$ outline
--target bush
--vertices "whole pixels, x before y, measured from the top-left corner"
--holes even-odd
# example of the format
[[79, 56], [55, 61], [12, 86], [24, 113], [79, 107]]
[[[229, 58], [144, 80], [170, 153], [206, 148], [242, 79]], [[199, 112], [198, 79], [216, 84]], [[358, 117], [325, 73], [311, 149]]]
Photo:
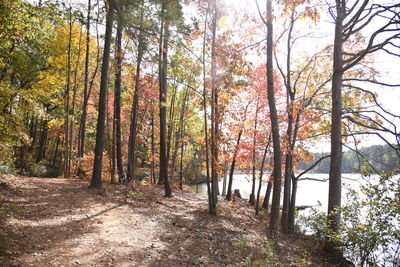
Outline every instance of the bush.
[[346, 258], [359, 266], [399, 266], [400, 262], [400, 182], [399, 178], [394, 172], [384, 173], [377, 175], [372, 175], [370, 169], [365, 169], [363, 172], [365, 183], [360, 186], [360, 190], [361, 194], [352, 189], [349, 190], [346, 197], [346, 204], [337, 211], [341, 213], [341, 224], [339, 233], [332, 233], [327, 226], [327, 218], [326, 214], [313, 210], [310, 216], [300, 216], [299, 221], [309, 231], [322, 243], [326, 239], [333, 240], [343, 252]]

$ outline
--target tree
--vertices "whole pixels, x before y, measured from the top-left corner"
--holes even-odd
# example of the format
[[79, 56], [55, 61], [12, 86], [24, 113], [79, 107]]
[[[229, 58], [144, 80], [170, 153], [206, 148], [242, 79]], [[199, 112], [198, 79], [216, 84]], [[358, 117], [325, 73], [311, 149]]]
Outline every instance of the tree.
[[117, 21], [116, 44], [116, 49], [115, 56], [116, 60], [115, 73], [115, 79], [114, 102], [114, 113], [115, 133], [116, 134], [112, 136], [115, 138], [116, 148], [117, 169], [119, 181], [119, 183], [123, 183], [125, 180], [123, 168], [122, 156], [121, 137], [121, 83], [121, 77], [123, 56], [122, 43], [122, 38], [124, 22], [122, 15], [121, 7], [117, 8]]
[[[144, 37], [144, 30], [143, 28], [144, 24], [143, 19], [144, 21], [144, 8], [142, 5], [140, 8], [140, 13], [139, 32], [138, 41], [137, 60], [136, 65], [135, 86], [134, 97], [132, 102], [129, 140], [128, 149], [127, 180], [129, 181], [133, 179], [135, 174], [135, 167], [136, 151], [135, 151], [137, 132], [137, 125], [138, 107], [140, 92], [140, 86], [141, 64], [145, 48]], [[154, 126], [152, 123], [152, 127]]]
[[95, 160], [94, 161], [93, 170], [90, 188], [102, 188], [102, 164], [104, 144], [104, 129], [105, 123], [106, 109], [107, 89], [110, 53], [111, 47], [112, 28], [113, 22], [113, 14], [114, 10], [113, 6], [113, 2], [109, 2], [107, 7], [106, 22], [105, 36], [103, 58], [101, 73], [100, 89], [98, 111], [98, 115], [96, 131]]
[[167, 99], [167, 70], [169, 35], [170, 34], [169, 29], [171, 17], [171, 3], [162, 3], [161, 11], [162, 13], [162, 18], [160, 36], [160, 71], [159, 69], [160, 77], [159, 76], [160, 84], [160, 92], [159, 96], [160, 108], [160, 171], [160, 179], [163, 181], [165, 189], [165, 197], [171, 197], [172, 193], [170, 184], [168, 176], [168, 169], [167, 146], [167, 123], [166, 119]]
[[[342, 98], [343, 78], [345, 73], [356, 66], [369, 54], [385, 48], [392, 45], [391, 41], [398, 38], [399, 34], [395, 28], [399, 20], [398, 15], [395, 11], [400, 5], [396, 4], [387, 6], [371, 3], [367, 0], [354, 2], [347, 6], [347, 1], [342, 0], [338, 0], [332, 8], [335, 13], [331, 13], [335, 22], [335, 35], [333, 57], [332, 98], [332, 107], [331, 116], [332, 120], [331, 133], [331, 155], [329, 181], [328, 216], [330, 229], [334, 232], [339, 231], [340, 219], [340, 212], [335, 212], [341, 205], [341, 187], [342, 155], [342, 114], [343, 110], [342, 103]], [[354, 38], [364, 29], [383, 15], [386, 18], [373, 32], [368, 39], [366, 46], [356, 51], [344, 51], [344, 45], [349, 42]], [[326, 250], [332, 250], [334, 246], [331, 242], [326, 242]]]
[[266, 20], [260, 15], [267, 28], [267, 60], [266, 64], [267, 86], [268, 102], [270, 111], [270, 115], [272, 134], [273, 151], [274, 155], [273, 172], [274, 182], [272, 204], [271, 208], [270, 227], [269, 232], [272, 239], [276, 241], [279, 228], [279, 211], [280, 205], [281, 183], [281, 178], [282, 174], [281, 167], [281, 154], [280, 141], [279, 124], [278, 115], [275, 103], [273, 70], [273, 26], [272, 5], [271, 0], [267, 0], [267, 18]]
[[77, 176], [82, 176], [81, 162], [84, 155], [85, 146], [86, 128], [87, 107], [88, 103], [89, 94], [88, 90], [89, 76], [89, 70], [90, 48], [90, 32], [91, 8], [92, 8], [91, 4], [91, 0], [88, 0], [86, 26], [86, 45], [85, 62], [84, 85], [83, 99], [81, 119], [79, 127], [78, 136], [78, 151], [77, 155], [78, 159], [78, 165]]

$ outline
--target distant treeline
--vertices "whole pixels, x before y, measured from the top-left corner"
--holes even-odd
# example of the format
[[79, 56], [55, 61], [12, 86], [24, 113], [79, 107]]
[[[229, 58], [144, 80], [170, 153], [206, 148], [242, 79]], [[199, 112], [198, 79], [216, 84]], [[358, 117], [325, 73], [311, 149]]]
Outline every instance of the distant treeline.
[[[346, 151], [343, 153], [342, 166], [342, 172], [346, 173], [357, 172], [361, 168], [363, 160], [367, 161], [378, 171], [389, 171], [395, 169], [400, 170], [400, 161], [394, 149], [387, 145], [374, 145], [369, 147], [361, 148], [358, 150], [358, 154], [353, 151]], [[315, 172], [322, 173], [329, 173], [330, 157], [323, 160], [314, 168]], [[299, 168], [303, 170], [309, 167], [317, 160], [324, 156], [330, 153], [314, 153], [314, 161], [309, 163], [301, 162], [300, 161]]]

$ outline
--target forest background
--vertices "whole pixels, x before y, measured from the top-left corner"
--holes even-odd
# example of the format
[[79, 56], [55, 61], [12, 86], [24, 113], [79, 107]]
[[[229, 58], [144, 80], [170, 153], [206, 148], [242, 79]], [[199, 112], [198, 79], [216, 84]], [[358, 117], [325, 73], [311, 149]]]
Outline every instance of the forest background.
[[[289, 233], [294, 231], [297, 182], [304, 173], [313, 169], [330, 172], [328, 219], [331, 231], [338, 232], [341, 215], [333, 211], [341, 206], [341, 171], [364, 171], [366, 166], [376, 173], [397, 171], [400, 154], [398, 91], [399, 83], [394, 65], [398, 66], [399, 30], [399, 4], [376, 1], [266, 1], [266, 10], [253, 1], [205, 1], [129, 0], [74, 2], [5, 0], [0, 3], [0, 116], [0, 159], [2, 171], [39, 176], [55, 176], [91, 178], [91, 188], [101, 188], [103, 181], [126, 184], [133, 180], [164, 184], [166, 198], [186, 182], [207, 181], [210, 213], [216, 214], [219, 193], [224, 193], [229, 201], [232, 195], [232, 178], [236, 168], [252, 174], [253, 188], [249, 203], [256, 205], [260, 199], [260, 193], [256, 194], [256, 182], [266, 169], [273, 174], [265, 181], [270, 187], [265, 199], [272, 195], [270, 230], [273, 240], [279, 229], [280, 207], [282, 203], [282, 231]], [[219, 192], [218, 181], [222, 176], [227, 180], [227, 189]], [[312, 154], [320, 149], [330, 145], [330, 154]], [[378, 142], [386, 145], [360, 149]], [[343, 147], [352, 152], [341, 153]]]

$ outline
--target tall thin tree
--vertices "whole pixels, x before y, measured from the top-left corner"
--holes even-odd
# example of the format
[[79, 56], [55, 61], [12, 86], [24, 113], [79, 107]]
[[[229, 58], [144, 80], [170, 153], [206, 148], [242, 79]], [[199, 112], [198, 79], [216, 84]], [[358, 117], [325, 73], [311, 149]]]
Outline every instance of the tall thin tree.
[[144, 51], [144, 34], [143, 30], [144, 14], [143, 0], [140, 9], [140, 18], [139, 31], [138, 42], [137, 59], [136, 66], [135, 85], [135, 89], [131, 112], [130, 131], [128, 149], [128, 156], [127, 177], [128, 182], [133, 179], [135, 175], [136, 146], [137, 126], [138, 107], [140, 94], [140, 86], [141, 64], [142, 60]]
[[168, 51], [170, 30], [169, 29], [171, 17], [170, 19], [170, 3], [162, 3], [162, 12], [164, 21], [163, 25], [162, 44], [160, 68], [160, 90], [159, 94], [160, 110], [160, 172], [160, 178], [163, 181], [165, 189], [165, 197], [172, 197], [172, 192], [168, 176], [168, 169], [167, 146], [166, 142], [167, 134], [167, 120], [166, 122], [167, 114], [167, 79], [168, 57]]
[[281, 192], [281, 178], [282, 174], [281, 167], [282, 163], [281, 158], [280, 137], [279, 128], [279, 121], [275, 102], [273, 68], [273, 27], [272, 2], [271, 0], [267, 0], [267, 61], [266, 65], [267, 73], [267, 85], [268, 101], [270, 112], [270, 116], [272, 132], [272, 136], [274, 159], [274, 183], [271, 209], [270, 226], [269, 230], [272, 239], [276, 241], [279, 228], [280, 198]]
[[109, 64], [110, 55], [111, 47], [111, 43], [113, 20], [113, 4], [111, 0], [108, 4], [106, 19], [106, 24], [104, 45], [103, 60], [101, 72], [100, 91], [99, 97], [98, 112], [98, 117], [96, 131], [96, 137], [95, 154], [93, 170], [90, 188], [102, 188], [102, 164], [104, 145], [105, 119], [106, 113], [107, 91]]
[[123, 56], [122, 45], [123, 23], [123, 19], [122, 14], [121, 7], [117, 7], [117, 22], [116, 43], [116, 47], [115, 56], [116, 60], [115, 73], [115, 79], [114, 102], [114, 110], [115, 132], [116, 153], [117, 171], [118, 175], [119, 183], [123, 183], [125, 180], [123, 169], [122, 151], [121, 130], [121, 80], [122, 66]]

